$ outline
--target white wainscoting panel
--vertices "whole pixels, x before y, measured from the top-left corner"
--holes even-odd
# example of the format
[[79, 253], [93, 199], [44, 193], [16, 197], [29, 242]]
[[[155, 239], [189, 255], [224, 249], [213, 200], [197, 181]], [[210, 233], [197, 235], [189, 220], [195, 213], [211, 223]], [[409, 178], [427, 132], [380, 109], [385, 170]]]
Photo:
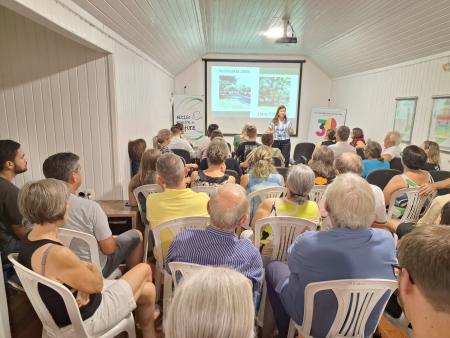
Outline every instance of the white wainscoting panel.
[[108, 63], [106, 54], [85, 47], [10, 10], [0, 6], [0, 139], [11, 138], [21, 143], [28, 160], [28, 171], [16, 178], [15, 182], [21, 187], [25, 181], [43, 178], [42, 163], [48, 156], [58, 152], [69, 151], [80, 155], [84, 182], [81, 188], [93, 190], [97, 199], [115, 198], [114, 187], [113, 162]]

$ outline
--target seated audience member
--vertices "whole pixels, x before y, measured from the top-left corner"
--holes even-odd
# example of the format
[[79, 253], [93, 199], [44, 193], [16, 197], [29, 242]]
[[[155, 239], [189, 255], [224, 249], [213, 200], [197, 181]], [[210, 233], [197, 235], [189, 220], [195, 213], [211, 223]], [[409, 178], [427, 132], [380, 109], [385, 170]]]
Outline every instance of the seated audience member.
[[181, 138], [185, 140], [191, 145], [192, 145], [192, 141], [190, 137], [188, 137], [185, 133], [185, 128], [183, 124], [184, 123], [178, 122], [173, 125], [176, 127], [180, 130], [181, 130]]
[[315, 148], [311, 159], [308, 163], [308, 165], [313, 171], [315, 175], [314, 185], [326, 185], [332, 182], [335, 176], [335, 172], [333, 164], [334, 160], [334, 155], [333, 151], [326, 146], [320, 146]]
[[[65, 228], [71, 229], [87, 233], [95, 237], [99, 245], [99, 257], [103, 275], [105, 277], [109, 276], [119, 265], [126, 260], [128, 267], [132, 267], [139, 263], [142, 257], [143, 250], [142, 239], [142, 235], [139, 231], [134, 229], [126, 231], [118, 236], [113, 236], [109, 225], [107, 216], [98, 203], [94, 201], [77, 196], [76, 192], [81, 185], [82, 181], [80, 159], [78, 155], [67, 152], [54, 154], [46, 159], [43, 164], [43, 173], [46, 178], [51, 178], [60, 180], [67, 183], [70, 191], [68, 214], [67, 221], [64, 225]], [[71, 249], [83, 260], [90, 261], [89, 249], [85, 244], [74, 240], [71, 244]]]
[[[303, 320], [304, 288], [309, 284], [315, 282], [345, 279], [364, 279], [368, 278], [385, 279], [395, 279], [392, 267], [396, 262], [394, 241], [390, 233], [384, 230], [370, 228], [373, 221], [375, 204], [373, 192], [368, 183], [358, 175], [348, 173], [338, 176], [328, 188], [326, 205], [332, 224], [332, 229], [318, 232], [306, 232], [297, 238], [288, 250], [288, 264], [276, 261], [270, 263], [266, 270], [267, 291], [273, 311], [280, 337], [286, 337], [290, 318], [301, 324]], [[337, 308], [336, 298], [328, 293], [317, 296], [315, 304], [311, 335], [315, 337], [325, 337], [333, 321]], [[366, 337], [374, 332], [380, 315], [383, 309], [379, 301], [375, 307], [368, 320], [365, 330]]]
[[450, 330], [450, 297], [449, 293], [450, 287], [450, 257], [449, 253], [450, 233], [450, 227], [438, 225], [419, 227], [403, 238], [399, 243], [397, 256], [400, 270], [398, 278], [400, 299], [406, 316], [410, 321], [414, 331], [414, 338], [433, 338], [448, 337]]
[[141, 193], [137, 202], [133, 193], [134, 189], [144, 185], [151, 184], [156, 184], [156, 163], [160, 155], [160, 151], [157, 149], [147, 149], [142, 156], [140, 165], [139, 170], [135, 176], [133, 176], [129, 184], [128, 190], [129, 200], [129, 206], [136, 206], [139, 201], [142, 211], [146, 212], [146, 201], [145, 197]]
[[384, 148], [381, 154], [384, 159], [388, 161], [390, 161], [394, 158], [396, 157], [400, 157], [401, 153], [401, 149], [399, 145], [401, 141], [401, 134], [397, 131], [391, 131], [386, 134], [386, 135], [384, 139]]
[[[68, 186], [59, 180], [51, 179], [45, 179], [39, 181], [26, 183], [19, 194], [19, 207], [23, 215], [33, 224], [32, 229], [26, 236], [19, 252], [18, 261], [26, 267], [71, 289], [77, 302], [82, 320], [89, 335], [98, 336], [128, 316], [135, 309], [143, 337], [155, 337], [154, 324], [155, 288], [151, 282], [152, 278], [149, 265], [141, 263], [130, 270], [117, 280], [104, 280], [102, 274], [92, 263], [80, 260], [72, 251], [62, 245], [58, 238], [58, 229], [65, 224], [68, 219], [68, 209], [72, 208], [70, 200], [71, 196]], [[46, 286], [40, 284], [39, 293], [58, 327], [65, 327], [71, 323], [65, 307], [57, 293]]]
[[249, 125], [246, 130], [247, 140], [248, 141], [241, 142], [238, 147], [235, 154], [236, 157], [239, 162], [244, 162], [246, 158], [247, 155], [254, 149], [260, 146], [260, 144], [256, 142], [257, 135], [257, 131], [256, 126], [252, 125]]
[[[306, 219], [318, 223], [320, 216], [319, 209], [315, 201], [309, 201], [308, 195], [314, 185], [314, 173], [307, 165], [300, 164], [291, 167], [287, 178], [286, 185], [289, 191], [286, 197], [282, 198], [270, 198], [263, 200], [257, 209], [252, 222], [252, 229], [255, 230], [256, 221], [269, 216], [287, 216]], [[268, 225], [262, 230], [260, 244], [265, 245], [271, 241], [271, 227]], [[269, 245], [262, 250], [263, 256], [270, 256], [271, 252], [271, 245]], [[242, 237], [252, 239], [253, 231], [252, 234], [243, 232]]]
[[234, 136], [233, 141], [234, 151], [236, 151], [238, 146], [242, 142], [248, 141], [246, 133], [247, 127], [251, 125], [248, 123], [243, 127], [240, 135], [236, 135]]
[[224, 268], [204, 268], [183, 280], [175, 293], [169, 308], [164, 331], [166, 338], [249, 338], [255, 337], [254, 328], [254, 318], [255, 312], [252, 297], [251, 283], [241, 274], [232, 270]]
[[180, 149], [185, 150], [189, 152], [191, 158], [195, 158], [195, 152], [189, 142], [182, 138], [182, 136], [184, 128], [182, 124], [177, 124], [173, 126], [172, 125], [171, 131], [172, 135], [171, 140], [168, 146], [170, 150], [176, 149]]
[[202, 159], [206, 157], [206, 150], [209, 144], [212, 131], [219, 129], [219, 126], [216, 124], [210, 124], [208, 127], [206, 134], [207, 137], [205, 138], [203, 142], [201, 142], [198, 146], [197, 152], [197, 156], [195, 157]]
[[[274, 142], [273, 134], [271, 133], [266, 133], [261, 136], [261, 140], [262, 144], [267, 146], [271, 148], [272, 154], [272, 158], [276, 158], [279, 159], [283, 167], [285, 161], [284, 157], [281, 152], [281, 150], [277, 148], [273, 148], [272, 146]], [[246, 156], [246, 160], [239, 165], [243, 168], [248, 168], [250, 162], [257, 148], [255, 148]]]
[[284, 186], [284, 177], [278, 173], [272, 163], [272, 153], [270, 148], [264, 145], [257, 148], [250, 163], [251, 169], [249, 173], [242, 176], [240, 185], [245, 188], [249, 193], [269, 187], [278, 186]]
[[24, 238], [26, 231], [23, 221], [23, 217], [18, 208], [17, 201], [19, 189], [11, 182], [17, 175], [23, 173], [27, 170], [27, 161], [19, 143], [11, 140], [0, 140], [0, 249], [2, 260], [5, 263], [7, 255], [13, 252], [17, 252], [20, 245], [20, 240]]
[[[361, 176], [362, 170], [362, 160], [358, 155], [350, 153], [344, 153], [335, 159], [334, 164], [335, 171], [337, 176], [346, 173], [353, 173], [357, 175]], [[379, 187], [375, 185], [369, 184], [372, 190], [375, 202], [375, 220], [374, 225], [379, 226], [386, 224], [387, 219], [384, 196], [383, 193]], [[319, 203], [319, 206], [321, 215], [324, 219], [322, 226], [325, 228], [330, 225], [330, 220], [328, 217], [328, 213], [325, 206], [327, 197], [327, 190]]]
[[320, 218], [319, 210], [317, 204], [313, 201], [309, 201], [308, 195], [314, 185], [314, 172], [308, 166], [301, 164], [291, 167], [287, 178], [286, 185], [289, 191], [287, 196], [283, 198], [269, 198], [264, 200], [257, 209], [254, 220], [253, 225], [260, 219], [271, 216], [287, 216], [301, 218], [316, 221]]
[[157, 183], [161, 186], [165, 188], [164, 192], [154, 194], [150, 194], [147, 198], [147, 218], [152, 228], [162, 223], [176, 218], [188, 216], [208, 216], [207, 205], [209, 198], [207, 194], [195, 192], [187, 188], [184, 180], [185, 174], [185, 168], [180, 157], [174, 154], [167, 153], [160, 156], [156, 163], [157, 179]]
[[153, 145], [155, 149], [159, 149], [161, 153], [162, 154], [169, 153], [173, 153], [171, 149], [167, 146], [170, 144], [172, 135], [170, 131], [167, 129], [163, 129], [159, 130], [157, 135], [154, 139], [154, 143]]
[[208, 168], [204, 170], [194, 171], [191, 176], [191, 187], [196, 186], [216, 186], [228, 183], [235, 183], [235, 177], [225, 174], [226, 166], [225, 162], [229, 154], [229, 150], [228, 146], [223, 138], [215, 138], [209, 145], [207, 149], [207, 158]]
[[334, 129], [328, 129], [325, 134], [324, 139], [324, 141], [316, 143], [316, 147], [323, 146], [327, 146], [332, 145], [336, 143], [336, 130]]
[[346, 126], [343, 126], [339, 127], [336, 133], [336, 142], [334, 145], [330, 145], [329, 147], [334, 153], [335, 157], [337, 157], [342, 154], [348, 152], [352, 153], [356, 153], [356, 149], [348, 143], [348, 139], [350, 135], [350, 129]]
[[211, 223], [206, 230], [200, 229], [190, 229], [178, 234], [170, 246], [167, 261], [172, 262], [183, 262], [213, 266], [225, 266], [233, 269], [241, 273], [252, 281], [254, 291], [260, 290], [263, 276], [263, 269], [262, 260], [259, 252], [248, 239], [239, 239], [235, 233], [237, 227], [245, 224], [248, 218], [249, 203], [244, 189], [238, 185], [232, 184], [219, 187], [216, 193], [212, 195], [208, 205], [208, 211], [211, 219]]
[[[241, 169], [239, 164], [236, 159], [232, 158], [233, 157], [229, 157], [225, 160], [226, 170], [233, 170], [236, 172], [239, 179], [242, 175], [242, 169]], [[204, 158], [200, 163], [198, 167], [200, 168], [198, 169], [204, 170], [208, 169], [208, 163], [206, 158]]]
[[366, 177], [373, 171], [381, 169], [389, 169], [390, 167], [389, 162], [385, 160], [381, 157], [381, 153], [382, 149], [380, 144], [377, 142], [369, 140], [366, 145], [364, 149], [364, 156], [367, 158], [362, 161], [363, 167], [362, 177]]
[[131, 175], [134, 176], [138, 172], [141, 159], [142, 156], [147, 147], [146, 143], [144, 139], [138, 139], [133, 141], [129, 141], [128, 146], [128, 152], [131, 163]]
[[417, 224], [411, 223], [401, 223], [397, 220], [389, 220], [386, 227], [392, 232], [397, 234], [398, 238], [400, 239], [404, 236], [410, 232], [416, 227], [432, 225], [440, 224], [443, 225], [450, 225], [450, 194], [436, 197], [432, 202], [430, 207], [427, 211], [419, 220]]
[[[427, 157], [424, 150], [414, 145], [410, 145], [403, 150], [402, 157], [402, 161], [404, 168], [404, 174], [394, 176], [387, 184], [383, 191], [386, 205], [389, 205], [392, 194], [401, 189], [406, 188], [415, 188], [420, 187], [422, 184], [434, 182], [431, 176], [428, 172], [421, 170], [426, 162]], [[403, 214], [407, 205], [408, 201], [406, 194], [404, 194], [396, 199], [395, 204], [397, 212], [395, 214], [395, 218], [400, 218]]]
[[425, 152], [427, 156], [427, 161], [422, 169], [427, 171], [440, 170], [440, 148], [438, 143], [431, 141], [424, 141], [424, 142], [421, 146], [421, 147]]
[[[206, 163], [207, 151], [207, 149], [211, 141], [218, 137], [223, 138], [223, 134], [222, 133], [219, 129], [216, 129], [212, 131], [211, 132], [209, 135], [209, 140], [206, 146], [203, 150], [201, 154], [201, 164]], [[231, 155], [228, 156], [231, 157]]]
[[352, 140], [350, 143], [350, 145], [356, 148], [363, 148], [366, 146], [366, 142], [364, 138], [364, 134], [362, 129], [360, 128], [353, 128], [352, 131], [351, 136]]

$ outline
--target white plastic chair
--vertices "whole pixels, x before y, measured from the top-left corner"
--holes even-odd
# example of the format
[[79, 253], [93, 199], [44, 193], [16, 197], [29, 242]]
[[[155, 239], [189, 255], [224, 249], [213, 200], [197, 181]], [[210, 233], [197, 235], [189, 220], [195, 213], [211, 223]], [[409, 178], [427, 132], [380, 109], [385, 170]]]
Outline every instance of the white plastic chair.
[[309, 200], [313, 201], [317, 203], [322, 199], [323, 194], [324, 194], [327, 187], [326, 185], [314, 185], [314, 186], [309, 193]]
[[207, 194], [210, 196], [217, 191], [218, 187], [216, 186], [195, 186], [190, 189], [196, 192], [203, 192]]
[[[98, 243], [95, 237], [90, 234], [71, 229], [63, 228], [59, 228], [58, 235], [60, 241], [65, 247], [70, 248], [72, 240], [77, 239], [82, 241], [88, 246], [91, 263], [93, 263], [100, 272], [103, 270], [100, 264]], [[106, 279], [112, 279], [119, 278], [121, 275], [120, 269], [117, 269], [110, 274]]]
[[145, 263], [147, 262], [149, 242], [150, 238], [150, 226], [145, 213], [142, 209], [141, 205], [139, 201], [139, 194], [143, 194], [143, 196], [147, 199], [148, 195], [155, 193], [163, 192], [164, 190], [160, 185], [156, 184], [149, 184], [138, 187], [133, 190], [133, 194], [137, 203], [138, 208], [142, 223], [144, 226], [144, 247], [143, 262]]
[[423, 214], [430, 207], [432, 199], [436, 196], [436, 192], [430, 195], [425, 195], [423, 196], [419, 195], [419, 188], [405, 188], [397, 191], [392, 194], [387, 215], [387, 219], [394, 218], [395, 204], [396, 199], [402, 195], [406, 194], [408, 198], [408, 202], [405, 210], [403, 215], [399, 221], [403, 223], [409, 222], [416, 223], [419, 219], [423, 208]]
[[[17, 260], [18, 254], [14, 253], [8, 256], [8, 258], [14, 266], [14, 268], [23, 286], [28, 297], [43, 325], [43, 330], [42, 337], [49, 338], [71, 337], [84, 338], [90, 338], [94, 336], [88, 334], [85, 328], [75, 299], [70, 290], [62, 284], [40, 275], [20, 264]], [[72, 324], [63, 328], [59, 328], [54, 321], [39, 293], [38, 288], [38, 284], [42, 284], [56, 291], [62, 298]], [[122, 320], [117, 324], [106, 332], [94, 337], [101, 338], [114, 337], [123, 332], [127, 332], [129, 338], [136, 338], [134, 319], [131, 312], [130, 315]]]
[[401, 331], [406, 334], [409, 338], [413, 338], [414, 336], [413, 331], [412, 329], [408, 327], [410, 323], [403, 312], [399, 318], [394, 318], [386, 311], [385, 310], [383, 316], [394, 326], [400, 331]]
[[255, 247], [259, 250], [260, 246], [260, 240], [262, 228], [268, 225], [271, 227], [271, 241], [273, 249], [272, 250], [271, 260], [287, 262], [287, 251], [289, 247], [299, 235], [306, 231], [312, 231], [316, 230], [317, 225], [313, 222], [305, 219], [286, 216], [273, 216], [271, 217], [267, 217], [256, 221], [255, 227], [254, 242]]
[[209, 216], [194, 216], [192, 217], [183, 217], [168, 221], [160, 224], [153, 229], [153, 233], [155, 241], [154, 254], [155, 254], [157, 273], [156, 271], [155, 282], [157, 297], [157, 301], [160, 297], [161, 283], [161, 273], [164, 273], [164, 284], [163, 307], [163, 320], [165, 319], [172, 295], [172, 280], [171, 275], [166, 272], [166, 257], [164, 257], [163, 244], [167, 244], [168, 248], [171, 243], [163, 243], [161, 240], [161, 232], [170, 232], [173, 241], [177, 234], [187, 229], [206, 229], [210, 221]]
[[[256, 210], [260, 203], [264, 200], [268, 198], [279, 198], [286, 197], [289, 191], [286, 187], [269, 187], [259, 190], [255, 191], [249, 194], [248, 193], [248, 198], [249, 204], [251, 209]], [[246, 229], [250, 229], [251, 217], [249, 217], [246, 223], [242, 227]]]
[[[291, 320], [288, 337], [293, 338], [295, 333], [295, 327], [304, 338], [312, 338], [311, 333], [311, 327], [313, 318], [314, 306], [314, 298], [316, 294], [321, 291], [329, 290], [333, 291], [338, 303], [337, 313], [332, 325], [326, 337], [328, 338], [341, 337], [364, 338], [364, 332], [367, 321], [375, 306], [386, 292], [388, 294], [383, 305], [383, 310], [391, 294], [397, 289], [398, 285], [396, 281], [380, 279], [348, 279], [344, 280], [339, 280], [318, 282], [308, 284], [305, 289], [303, 325], [299, 326]], [[377, 323], [379, 322], [383, 311], [381, 311]], [[361, 301], [353, 301], [358, 298]], [[320, 316], [320, 314], [315, 315]]]
[[[182, 262], [169, 262], [168, 265], [171, 272], [172, 279], [175, 290], [176, 290], [180, 283], [186, 278], [188, 278], [203, 268], [205, 268], [205, 266], [197, 264]], [[177, 276], [181, 277], [177, 281]]]
[[[4, 281], [3, 268], [2, 271], [0, 274], [0, 299], [4, 299], [3, 300], [0, 305], [0, 337], [7, 338], [11, 338], [10, 326], [9, 321], [8, 309], [6, 293], [5, 285]], [[0, 263], [2, 263], [1, 256], [0, 258]], [[3, 267], [3, 264], [1, 264], [2, 266]]]
[[[317, 226], [314, 222], [304, 219], [286, 216], [274, 216], [258, 220], [255, 225], [254, 242], [255, 247], [259, 250], [261, 233], [263, 227], [270, 225], [271, 229], [271, 238], [272, 248], [271, 261], [287, 261], [287, 250], [297, 237], [306, 231], [314, 231]], [[267, 300], [267, 290], [265, 280], [263, 282], [261, 301], [257, 317], [257, 322], [258, 326], [263, 327], [265, 310], [267, 310], [266, 304]]]

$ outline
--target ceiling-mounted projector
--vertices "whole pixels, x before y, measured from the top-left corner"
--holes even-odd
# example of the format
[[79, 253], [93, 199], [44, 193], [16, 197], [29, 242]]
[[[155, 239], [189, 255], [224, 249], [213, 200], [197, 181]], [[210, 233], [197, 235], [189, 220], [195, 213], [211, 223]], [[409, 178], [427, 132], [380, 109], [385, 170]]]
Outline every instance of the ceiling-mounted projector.
[[293, 36], [292, 37], [286, 36], [284, 36], [275, 40], [276, 43], [295, 43], [293, 44], [297, 43], [297, 37]]
[[[276, 39], [275, 42], [278, 43], [289, 44], [293, 44], [297, 43], [297, 38], [295, 35], [294, 29], [293, 29], [292, 25], [289, 20], [289, 17], [285, 16], [284, 18], [283, 16], [284, 27], [283, 32], [283, 36]], [[290, 36], [288, 36], [288, 28], [290, 28]]]

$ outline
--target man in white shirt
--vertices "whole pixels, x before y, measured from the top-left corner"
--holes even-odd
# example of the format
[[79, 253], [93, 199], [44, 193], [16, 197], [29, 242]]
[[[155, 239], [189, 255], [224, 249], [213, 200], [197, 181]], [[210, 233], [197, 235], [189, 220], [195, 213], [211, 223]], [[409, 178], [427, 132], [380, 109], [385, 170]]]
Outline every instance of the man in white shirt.
[[188, 151], [190, 155], [191, 159], [196, 157], [195, 156], [195, 152], [192, 147], [188, 141], [182, 138], [183, 130], [181, 129], [180, 128], [179, 124], [175, 124], [177, 125], [172, 126], [171, 130], [172, 136], [170, 144], [168, 145], [169, 149], [180, 149]]
[[[82, 182], [81, 171], [81, 166], [79, 163], [79, 156], [72, 153], [66, 152], [55, 154], [47, 158], [43, 164], [43, 172], [45, 177], [57, 179], [67, 183], [71, 194], [69, 198], [68, 215], [68, 220], [64, 227], [93, 235], [97, 240], [99, 247], [99, 258], [103, 276], [108, 277], [122, 262], [126, 260], [127, 266], [130, 268], [139, 263], [143, 254], [142, 234], [136, 229], [129, 230], [117, 236], [113, 237], [108, 222], [107, 216], [97, 202], [79, 197], [75, 194]], [[82, 260], [90, 261], [89, 250], [86, 244], [79, 241], [73, 240], [70, 247]]]
[[350, 129], [346, 126], [342, 126], [340, 127], [339, 127], [336, 133], [336, 144], [328, 146], [328, 148], [332, 150], [334, 152], [335, 158], [336, 158], [342, 154], [347, 152], [352, 153], [356, 153], [356, 148], [352, 146], [348, 143], [348, 139], [350, 135]]
[[384, 148], [381, 154], [384, 160], [390, 161], [394, 158], [396, 157], [400, 157], [401, 153], [401, 149], [399, 145], [401, 141], [401, 134], [397, 131], [391, 131], [386, 134], [386, 135], [384, 139]]
[[[335, 171], [337, 176], [349, 172], [354, 173], [361, 176], [362, 170], [362, 161], [360, 157], [356, 154], [347, 152], [341, 155], [335, 159], [334, 164]], [[378, 186], [370, 184], [370, 186], [373, 192], [375, 200], [375, 218], [374, 225], [380, 226], [385, 224], [387, 221], [387, 217], [386, 213], [384, 196], [382, 190]], [[324, 219], [323, 223], [327, 229], [330, 225], [330, 221], [328, 217], [328, 213], [325, 208], [326, 194], [326, 190], [323, 196], [319, 203], [319, 207], [321, 215]]]

